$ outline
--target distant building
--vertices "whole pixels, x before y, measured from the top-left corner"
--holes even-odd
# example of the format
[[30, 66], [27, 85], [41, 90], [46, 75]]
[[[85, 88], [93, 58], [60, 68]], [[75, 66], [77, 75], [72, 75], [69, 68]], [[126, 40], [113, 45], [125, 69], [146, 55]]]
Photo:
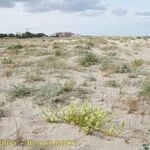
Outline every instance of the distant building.
[[53, 34], [52, 33], [51, 37], [70, 37], [74, 36], [74, 33], [68, 32], [58, 32]]

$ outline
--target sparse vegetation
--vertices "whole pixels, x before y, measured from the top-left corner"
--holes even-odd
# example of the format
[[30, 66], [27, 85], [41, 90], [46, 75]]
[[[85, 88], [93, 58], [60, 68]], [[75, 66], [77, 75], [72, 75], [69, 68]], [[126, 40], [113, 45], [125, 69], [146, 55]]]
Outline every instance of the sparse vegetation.
[[24, 47], [20, 44], [15, 44], [17, 45], [12, 45], [7, 48], [9, 50], [18, 50], [23, 48]]
[[110, 81], [106, 81], [106, 86], [112, 87], [116, 88], [120, 86], [119, 85], [116, 80], [108, 80]]
[[9, 95], [11, 99], [19, 98], [31, 96], [34, 94], [35, 90], [36, 89], [26, 87], [25, 85], [21, 85], [17, 86], [13, 86], [13, 90], [12, 88], [9, 92]]
[[36, 73], [27, 73], [25, 77], [27, 81], [44, 81], [44, 79], [38, 72]]
[[[112, 125], [110, 117], [107, 112], [104, 112], [101, 108], [92, 106], [92, 105], [88, 103], [83, 103], [85, 104], [71, 104], [63, 109], [62, 111], [53, 111], [48, 119], [49, 122], [54, 122], [56, 123], [63, 122], [81, 127], [85, 134], [89, 134], [94, 131], [100, 131], [108, 134], [109, 132], [109, 135], [119, 135], [120, 131], [123, 131], [121, 130], [114, 130], [114, 124], [112, 129]], [[109, 130], [108, 127], [108, 126], [110, 126]], [[123, 124], [122, 127], [123, 129]], [[107, 125], [107, 129], [106, 127]]]
[[150, 129], [147, 134], [148, 135], [147, 140], [148, 140], [147, 143], [142, 145], [143, 146], [143, 150], [150, 150]]
[[146, 98], [150, 98], [150, 81], [145, 81], [142, 86], [142, 88], [139, 94], [141, 95], [139, 96], [142, 96]]
[[13, 60], [9, 57], [5, 57], [1, 59], [1, 64], [13, 64]]
[[142, 66], [144, 62], [143, 61], [142, 59], [136, 59], [131, 62], [131, 63], [133, 67], [138, 67]]
[[80, 61], [80, 65], [84, 66], [85, 67], [86, 67], [97, 64], [98, 62], [99, 64], [99, 58], [94, 54], [90, 52], [85, 53], [82, 57], [81, 57], [79, 61]]
[[12, 69], [8, 69], [4, 71], [3, 76], [7, 77], [11, 77], [13, 73], [13, 70]]

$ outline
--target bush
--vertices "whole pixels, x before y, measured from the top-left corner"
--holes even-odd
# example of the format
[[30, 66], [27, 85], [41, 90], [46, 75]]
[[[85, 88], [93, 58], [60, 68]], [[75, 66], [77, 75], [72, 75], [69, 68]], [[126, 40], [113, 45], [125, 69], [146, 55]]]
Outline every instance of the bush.
[[116, 88], [120, 86], [119, 85], [116, 81], [117, 80], [110, 80], [106, 82], [106, 84], [107, 86]]
[[81, 65], [86, 67], [97, 64], [98, 62], [99, 64], [99, 58], [94, 54], [90, 52], [88, 52], [84, 54], [85, 55], [81, 57], [80, 60], [79, 60]]
[[44, 78], [39, 75], [41, 74], [35, 73], [27, 73], [25, 78], [26, 78], [27, 81], [44, 81]]
[[143, 145], [143, 150], [150, 150], [150, 129], [147, 134], [148, 134], [148, 140], [147, 144], [143, 144], [142, 147]]
[[62, 85], [61, 86], [61, 87], [64, 92], [68, 92], [72, 91], [76, 83], [75, 82], [70, 80], [71, 81], [67, 81]]
[[130, 73], [131, 71], [130, 67], [128, 66], [130, 65], [124, 64], [123, 64], [120, 66], [119, 73]]
[[54, 50], [54, 55], [57, 56], [62, 56], [63, 54], [63, 50], [59, 48], [55, 49]]
[[[84, 134], [88, 134], [93, 131], [100, 131], [106, 133], [110, 135], [114, 135], [119, 134], [122, 129], [120, 127], [120, 130], [115, 130], [115, 127], [112, 123], [109, 115], [98, 107], [95, 107], [88, 103], [83, 103], [85, 104], [71, 104], [66, 107], [65, 107], [60, 111], [52, 111], [50, 116], [48, 119], [49, 122], [57, 123], [62, 122], [69, 124], [76, 125], [82, 128], [82, 130], [86, 133]], [[123, 128], [123, 125], [122, 126]]]
[[142, 66], [144, 62], [143, 61], [142, 59], [136, 59], [131, 62], [131, 63], [133, 67], [138, 67]]
[[13, 72], [13, 70], [12, 69], [8, 69], [4, 71], [3, 76], [9, 77], [12, 76]]
[[11, 58], [7, 57], [3, 58], [2, 57], [1, 64], [13, 64], [13, 62]]
[[140, 96], [142, 96], [146, 98], [150, 98], [150, 81], [146, 82], [145, 81], [140, 92]]
[[29, 88], [23, 85], [18, 85], [20, 86], [13, 86], [14, 88], [9, 91], [9, 94], [12, 99], [17, 98], [19, 98], [31, 96], [33, 95], [34, 91], [32, 88]]
[[24, 47], [22, 45], [18, 44], [17, 45], [13, 45], [8, 47], [8, 50], [15, 50], [22, 49]]

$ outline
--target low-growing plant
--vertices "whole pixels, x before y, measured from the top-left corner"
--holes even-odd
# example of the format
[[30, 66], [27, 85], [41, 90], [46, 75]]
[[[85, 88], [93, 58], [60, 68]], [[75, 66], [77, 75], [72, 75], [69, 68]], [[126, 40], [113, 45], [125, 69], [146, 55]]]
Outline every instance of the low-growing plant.
[[143, 149], [144, 150], [150, 150], [150, 129], [147, 134], [148, 135], [147, 139], [147, 143], [146, 143], [142, 145]]
[[12, 76], [13, 72], [13, 70], [12, 69], [8, 69], [4, 71], [3, 76], [8, 77]]
[[39, 73], [27, 73], [25, 77], [27, 81], [44, 81], [44, 78], [42, 76], [41, 77]]
[[1, 64], [13, 64], [13, 60], [12, 59], [8, 57], [5, 57], [1, 59]]
[[127, 64], [121, 64], [119, 68], [118, 73], [130, 73], [131, 71], [131, 69], [129, 65]]
[[108, 80], [110, 81], [106, 81], [106, 86], [112, 87], [116, 88], [120, 86], [119, 85], [116, 80]]
[[54, 49], [54, 55], [57, 56], [62, 56], [63, 54], [63, 50], [59, 48], [55, 48], [57, 49]]
[[70, 80], [68, 81], [67, 81], [63, 84], [62, 85], [60, 84], [61, 87], [64, 92], [68, 92], [72, 91], [76, 83], [74, 81]]
[[139, 96], [142, 96], [146, 98], [150, 98], [150, 81], [145, 81], [142, 86], [142, 88], [139, 94], [141, 95]]
[[9, 93], [11, 99], [19, 98], [32, 96], [34, 94], [35, 90], [36, 89], [26, 87], [25, 85], [20, 85], [18, 86], [13, 86], [13, 89], [10, 90]]
[[[113, 124], [108, 113], [102, 110], [101, 108], [92, 106], [92, 105], [86, 102], [87, 103], [80, 104], [76, 104], [74, 103], [69, 105], [58, 111], [51, 111], [51, 113], [49, 117], [46, 113], [46, 117], [48, 117], [48, 121], [53, 123], [57, 123], [62, 122], [73, 125], [76, 125], [82, 128], [82, 130], [86, 133], [84, 134], [88, 134], [94, 131], [100, 131], [107, 134], [108, 135], [115, 135], [120, 134], [120, 131], [122, 130], [116, 130], [115, 125], [113, 125]], [[123, 128], [123, 125], [122, 126]]]
[[131, 63], [133, 67], [139, 67], [143, 65], [144, 61], [141, 59], [136, 59], [131, 62]]
[[91, 52], [87, 52], [79, 59], [80, 65], [81, 65], [85, 67], [86, 67], [97, 64], [99, 63], [99, 59], [96, 55]]
[[131, 73], [127, 76], [130, 78], [137, 78], [138, 77], [138, 73]]
[[9, 50], [15, 50], [18, 49], [16, 50], [21, 49], [24, 47], [20, 44], [15, 44], [17, 45], [12, 45], [7, 48]]

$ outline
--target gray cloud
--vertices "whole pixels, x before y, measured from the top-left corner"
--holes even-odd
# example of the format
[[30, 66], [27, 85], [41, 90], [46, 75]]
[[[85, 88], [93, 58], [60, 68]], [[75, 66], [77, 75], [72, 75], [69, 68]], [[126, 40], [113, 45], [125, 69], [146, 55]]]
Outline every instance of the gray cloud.
[[142, 11], [144, 12], [140, 12], [134, 13], [138, 16], [150, 16], [150, 11]]
[[122, 16], [126, 15], [128, 11], [124, 9], [118, 8], [119, 9], [114, 9], [112, 12], [113, 14], [118, 16]]
[[64, 12], [82, 12], [91, 10], [98, 11], [102, 11], [106, 10], [107, 7], [105, 5], [101, 5], [101, 0], [0, 0], [0, 7], [9, 8], [14, 7], [16, 3], [22, 3], [25, 7], [26, 11], [31, 12], [43, 12], [56, 11], [56, 10]]

